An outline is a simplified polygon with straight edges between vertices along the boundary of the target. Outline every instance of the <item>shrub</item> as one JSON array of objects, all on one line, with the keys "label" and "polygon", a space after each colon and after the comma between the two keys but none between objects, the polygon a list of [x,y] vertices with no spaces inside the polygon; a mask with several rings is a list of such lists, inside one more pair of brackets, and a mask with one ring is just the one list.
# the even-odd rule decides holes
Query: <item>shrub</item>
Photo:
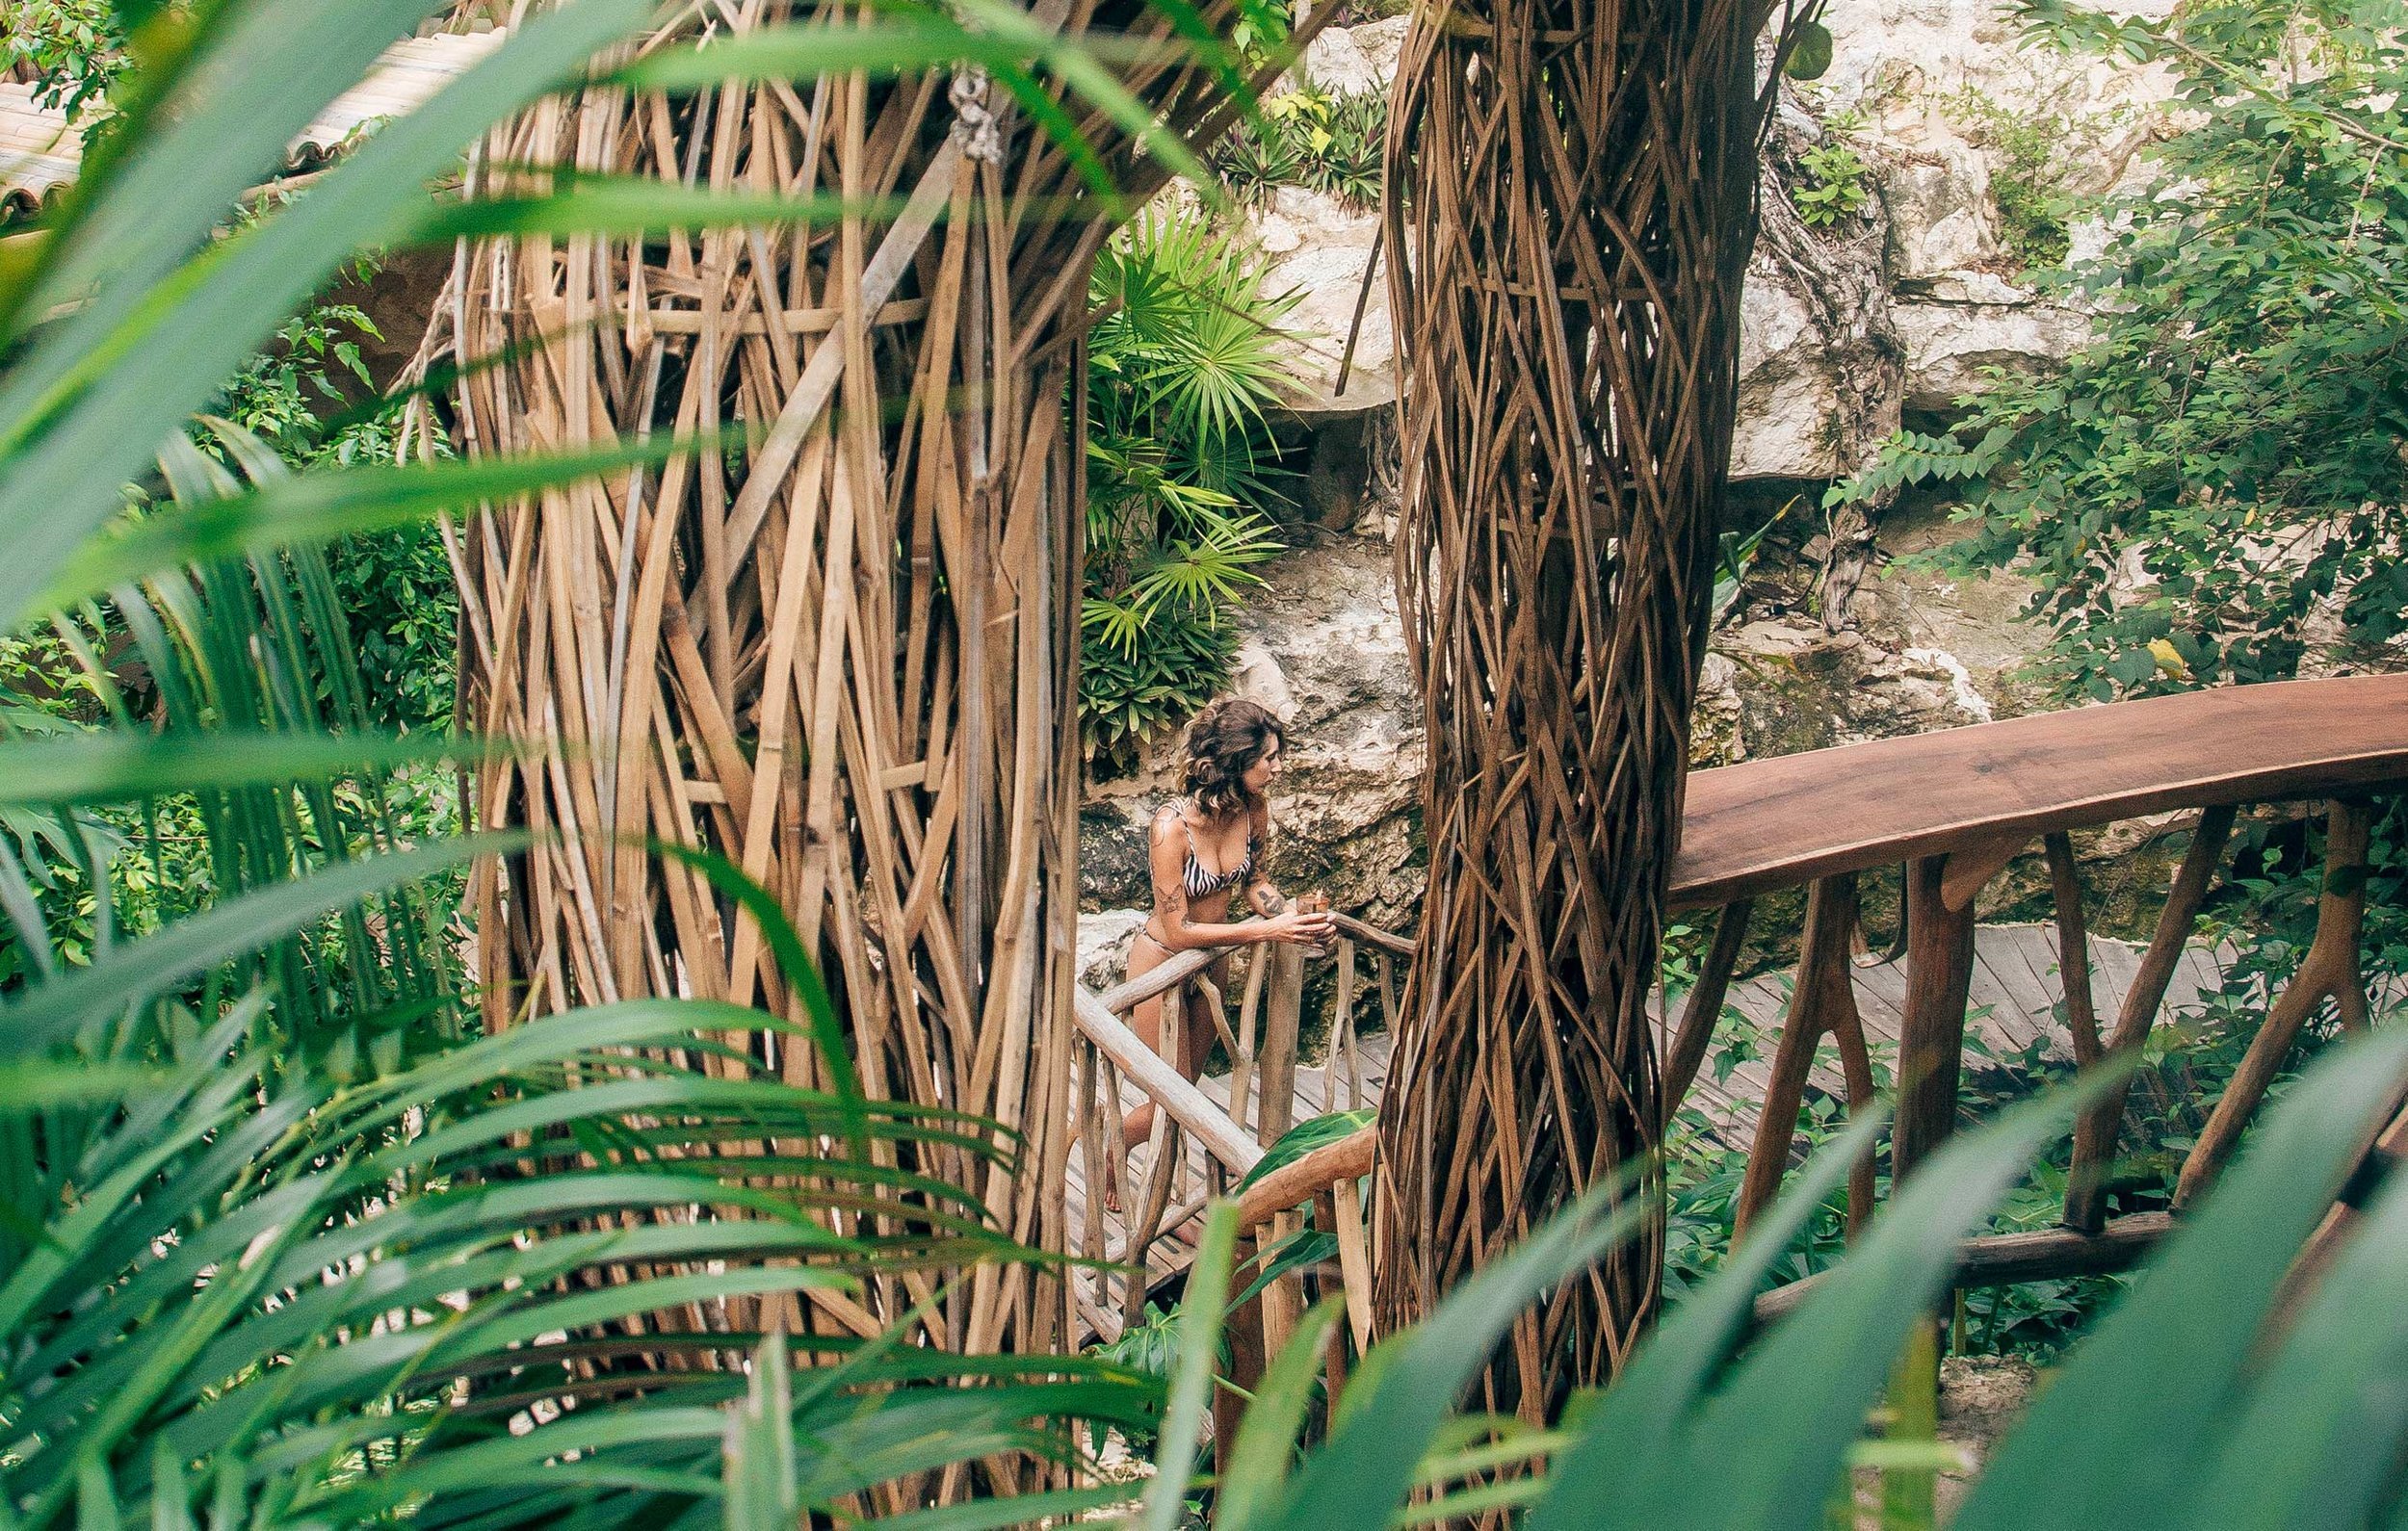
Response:
[{"label": "shrub", "polygon": [[1231,234],[1214,231],[1202,212],[1148,213],[1113,238],[1097,266],[1090,294],[1103,315],[1090,334],[1087,542],[1083,628],[1082,720],[1089,758],[1108,767],[1124,763],[1146,731],[1183,719],[1225,684],[1236,640],[1227,608],[1279,547],[1268,512],[1280,502],[1266,413],[1282,393],[1275,325],[1295,301],[1263,294],[1261,261]]}]

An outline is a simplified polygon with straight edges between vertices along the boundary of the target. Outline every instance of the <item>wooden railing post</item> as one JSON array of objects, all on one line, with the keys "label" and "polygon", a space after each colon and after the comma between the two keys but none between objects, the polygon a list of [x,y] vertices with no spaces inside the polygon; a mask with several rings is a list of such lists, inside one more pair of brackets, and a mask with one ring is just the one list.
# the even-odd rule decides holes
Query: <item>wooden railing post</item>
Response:
[{"label": "wooden railing post", "polygon": [[1259,1063],[1260,1095],[1257,1139],[1267,1147],[1294,1126],[1296,1058],[1301,1011],[1302,965],[1298,948],[1283,942],[1266,946],[1269,972]]},{"label": "wooden railing post", "polygon": [[1752,900],[1741,899],[1724,907],[1718,919],[1713,942],[1685,1005],[1677,1031],[1666,1052],[1660,1099],[1662,1114],[1667,1123],[1676,1115],[1702,1064],[1727,997],[1754,906]]},{"label": "wooden railing post", "polygon": [[1943,895],[1947,869],[1944,857],[1925,857],[1907,864],[1905,882],[1909,941],[1898,1075],[1898,1108],[1892,1135],[1893,1181],[1898,1184],[1952,1132],[1958,1109],[1964,1030],[1974,957],[1975,901],[1969,896],[1954,910]]},{"label": "wooden railing post", "polygon": [[[2124,1000],[2102,1055],[2108,1060],[2125,1058],[2145,1043],[2207,895],[2237,815],[2233,806],[2218,806],[2204,810],[2175,878],[2149,947]],[[2130,1079],[2113,1086],[2077,1124],[2065,1207],[2064,1223],[2082,1233],[2096,1234],[2105,1227],[2106,1186],[2130,1091]]]},{"label": "wooden railing post", "polygon": [[2329,999],[2335,1002],[2346,1025],[2366,1025],[2368,1005],[2362,983],[2360,952],[2371,814],[2364,802],[2336,800],[2329,809],[2323,879],[2316,933],[2295,975],[2270,1011],[2186,1159],[2176,1187],[2175,1206],[2181,1209],[2212,1181],[2290,1051],[2306,1021]]},{"label": "wooden railing post", "polygon": [[[1797,973],[1781,1030],[1735,1217],[1734,1244],[1743,1237],[1750,1224],[1776,1197],[1794,1142],[1798,1112],[1820,1038],[1828,1031],[1839,1041],[1852,1110],[1872,1105],[1871,1067],[1853,990],[1852,950],[1858,912],[1857,875],[1849,871],[1815,883],[1809,895]],[[1870,1210],[1873,1192],[1873,1166],[1870,1155],[1851,1168],[1849,1228],[1852,1233]]]}]

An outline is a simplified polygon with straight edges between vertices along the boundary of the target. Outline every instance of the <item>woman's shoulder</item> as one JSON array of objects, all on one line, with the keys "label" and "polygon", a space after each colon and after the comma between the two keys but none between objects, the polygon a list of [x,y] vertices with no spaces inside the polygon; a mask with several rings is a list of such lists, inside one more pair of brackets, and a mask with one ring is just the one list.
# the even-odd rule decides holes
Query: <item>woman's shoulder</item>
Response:
[{"label": "woman's shoulder", "polygon": [[1191,829],[1184,801],[1173,799],[1164,803],[1155,811],[1150,827],[1151,837],[1158,841],[1186,834]]}]

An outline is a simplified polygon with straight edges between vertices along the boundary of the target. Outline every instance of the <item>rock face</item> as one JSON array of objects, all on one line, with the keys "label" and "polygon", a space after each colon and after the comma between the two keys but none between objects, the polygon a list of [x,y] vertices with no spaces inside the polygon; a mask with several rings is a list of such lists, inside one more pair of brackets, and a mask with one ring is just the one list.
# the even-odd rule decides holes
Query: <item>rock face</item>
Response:
[{"label": "rock face", "polygon": [[[2003,122],[2062,124],[2068,190],[2094,198],[2133,182],[2140,150],[2159,129],[2168,90],[2162,71],[2023,50],[1995,0],[1831,0],[1822,16],[1834,35],[1833,66],[1807,93],[1787,91],[1767,169],[1767,220],[1743,299],[1741,393],[1732,469],[1735,480],[1823,480],[1853,472],[1905,411],[1941,412],[1984,386],[1988,369],[2031,370],[2061,360],[2085,335],[2082,318],[2020,285],[1998,208],[2002,182],[2021,173],[2001,141]],[[1372,246],[1375,217],[1313,194],[1284,190],[1253,221],[1273,265],[1272,284],[1300,291],[1292,353],[1307,421],[1384,404],[1394,398],[1393,339],[1384,280],[1374,273],[1346,393],[1333,387]],[[1309,48],[1300,72],[1332,94],[1390,90],[1406,24],[1403,17],[1323,33]],[[1825,228],[1806,228],[1784,194],[1801,181],[1804,150],[1842,142],[1865,163],[1868,206]],[[2116,13],[2163,16],[2173,0],[2125,0]],[[2075,248],[2096,247],[2099,224],[2075,221]],[[1840,113],[1850,125],[1843,136],[1829,126]]]},{"label": "rock face", "polygon": [[[1282,325],[1291,333],[1282,347],[1298,392],[1289,409],[1303,418],[1353,414],[1393,404],[1397,397],[1393,337],[1384,274],[1374,273],[1367,296],[1363,286],[1379,220],[1375,210],[1350,208],[1336,197],[1304,188],[1281,187],[1268,206],[1249,213],[1252,235],[1269,261],[1264,290],[1296,292],[1300,301]],[[1340,371],[1350,327],[1356,346],[1340,393]],[[1361,325],[1352,324],[1358,300],[1364,305]]]}]

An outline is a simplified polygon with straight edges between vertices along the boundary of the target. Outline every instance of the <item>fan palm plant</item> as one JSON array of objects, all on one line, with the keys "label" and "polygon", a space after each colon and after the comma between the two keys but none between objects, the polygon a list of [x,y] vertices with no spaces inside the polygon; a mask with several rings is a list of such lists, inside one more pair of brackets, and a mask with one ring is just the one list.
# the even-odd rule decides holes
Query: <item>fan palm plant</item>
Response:
[{"label": "fan palm plant", "polygon": [[1277,324],[1296,306],[1296,296],[1265,294],[1263,263],[1229,231],[1217,229],[1200,210],[1148,211],[1113,237],[1097,262],[1089,292],[1099,317],[1090,334],[1087,538],[1081,705],[1089,758],[1118,756],[1147,729],[1190,714],[1225,684],[1237,636],[1223,610],[1246,587],[1260,583],[1253,569],[1280,549],[1267,511],[1281,501],[1267,415],[1287,393]]},{"label": "fan palm plant", "polygon": [[[801,1030],[731,1006],[651,999],[576,1012],[486,1037],[464,1025],[439,879],[525,837],[404,843],[385,805],[391,773],[510,746],[376,734],[319,544],[589,477],[675,443],[549,458],[289,473],[248,433],[209,423],[212,456],[185,437],[192,415],[359,248],[521,229],[611,231],[795,221],[820,210],[795,199],[592,183],[464,208],[430,192],[486,125],[585,69],[649,23],[645,0],[573,0],[543,12],[419,112],[390,122],[304,194],[249,220],[235,212],[302,125],[436,8],[423,1],[204,0],[138,28],[119,114],[55,219],[0,244],[0,623],[89,705],[10,714],[0,747],[0,817],[17,841],[0,866],[15,973],[0,998],[0,1525],[340,1523],[403,1516],[430,1524],[714,1523],[746,1493],[721,1469],[753,1354],[814,1363],[759,1427],[783,1437],[795,1513],[906,1508],[973,1482],[1036,1484],[1077,1448],[1065,1419],[1145,1421],[1157,1388],[1117,1368],[1053,1358],[970,1363],[898,1345],[851,1296],[870,1285],[929,1302],[933,1269],[1019,1258],[974,1197],[894,1167],[904,1141],[1008,1166],[1013,1143],[984,1123],[865,1101],[799,941],[772,899],[731,867],[702,859],[723,896],[753,911],[811,1022]],[[874,23],[764,31],[712,67],[879,70],[971,59],[1012,80],[1059,45],[1039,36],[902,12]],[[61,921],[25,839],[78,859],[90,912]],[[753,1061],[816,1047],[829,1089],[798,1090]],[[165,890],[154,920],[123,925],[111,895],[137,875]],[[968,1515],[1010,1520],[1082,1502],[1037,1496]],[[1124,117],[1131,103],[1090,67],[1082,89]],[[767,1313],[768,1336],[729,1320]]]}]

